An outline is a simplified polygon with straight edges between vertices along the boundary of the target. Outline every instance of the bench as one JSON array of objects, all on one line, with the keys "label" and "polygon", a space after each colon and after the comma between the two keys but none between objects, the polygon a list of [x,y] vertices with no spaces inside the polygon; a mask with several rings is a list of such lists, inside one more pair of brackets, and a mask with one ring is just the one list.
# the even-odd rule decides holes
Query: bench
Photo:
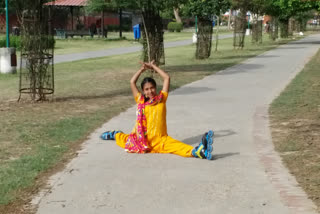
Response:
[{"label": "bench", "polygon": [[81,37],[85,36],[89,36],[93,37],[93,33],[92,33],[88,30],[70,30],[66,31],[66,37],[67,39],[70,35],[71,38],[73,38],[73,36],[81,36]]},{"label": "bench", "polygon": [[73,36],[81,36],[81,37],[85,36],[89,36],[93,37],[93,32],[92,34],[90,30],[70,30],[56,29],[56,34],[58,38],[66,38],[70,37],[73,38]]}]

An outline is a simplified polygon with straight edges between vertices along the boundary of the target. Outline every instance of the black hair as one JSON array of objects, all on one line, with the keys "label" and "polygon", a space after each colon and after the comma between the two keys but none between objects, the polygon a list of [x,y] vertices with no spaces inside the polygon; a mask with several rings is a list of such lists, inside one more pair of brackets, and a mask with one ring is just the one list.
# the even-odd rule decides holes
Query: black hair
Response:
[{"label": "black hair", "polygon": [[155,88],[156,86],[156,82],[153,78],[149,77],[145,77],[142,81],[141,84],[141,88],[143,91],[143,88],[146,83],[151,83]]}]

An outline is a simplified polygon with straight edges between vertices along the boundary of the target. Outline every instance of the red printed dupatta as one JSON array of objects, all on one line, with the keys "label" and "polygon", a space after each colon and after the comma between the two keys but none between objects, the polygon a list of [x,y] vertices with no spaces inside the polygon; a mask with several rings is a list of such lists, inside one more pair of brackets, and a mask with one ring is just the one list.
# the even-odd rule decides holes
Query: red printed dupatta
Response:
[{"label": "red printed dupatta", "polygon": [[148,144],[146,139],[147,129],[147,121],[145,115],[145,106],[148,105],[155,105],[161,102],[163,97],[163,95],[161,91],[160,94],[151,99],[145,101],[145,97],[141,94],[140,95],[137,106],[137,117],[135,127],[133,131],[129,136],[125,145],[125,150],[129,153],[145,153],[149,151],[149,149]]}]

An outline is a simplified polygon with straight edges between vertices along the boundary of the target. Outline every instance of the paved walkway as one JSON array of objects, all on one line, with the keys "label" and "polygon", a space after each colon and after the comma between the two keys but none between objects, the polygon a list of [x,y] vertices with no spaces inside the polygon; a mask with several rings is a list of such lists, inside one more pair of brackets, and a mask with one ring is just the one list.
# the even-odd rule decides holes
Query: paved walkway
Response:
[{"label": "paved walkway", "polygon": [[[108,49],[104,50],[99,50],[80,53],[67,54],[63,55],[55,55],[54,62],[55,60],[55,64],[64,62],[68,62],[87,59],[92,58],[104,57],[109,56],[118,55],[137,52],[142,50],[142,46],[140,44],[139,46],[125,47]],[[179,41],[165,42],[164,47],[166,48],[183,46],[192,44],[192,38],[189,39],[191,40],[183,40]],[[219,35],[219,39],[232,38],[234,34],[225,34],[223,35]]]},{"label": "paved walkway", "polygon": [[[59,55],[55,55],[54,58],[54,64],[69,62],[88,59],[93,58],[105,57],[110,56],[125,54],[138,52],[142,50],[142,46],[140,45],[136,45],[138,46],[124,47],[116,48],[112,48],[104,50],[100,50],[90,51],[78,53],[74,53]],[[166,42],[164,43],[164,47],[167,48],[175,47],[184,46],[192,44],[192,39],[188,39],[190,40],[182,40],[178,41]],[[224,35],[219,35],[219,40],[221,39],[232,38],[234,34],[222,34]],[[18,68],[20,68],[20,61],[18,58]],[[23,67],[25,67],[25,64],[23,64]],[[214,36],[212,39],[215,40]]]},{"label": "paved walkway", "polygon": [[167,104],[168,133],[173,137],[195,146],[205,130],[214,129],[216,134],[214,146],[214,160],[210,161],[165,154],[127,154],[112,141],[99,140],[100,133],[109,129],[121,129],[126,132],[131,131],[135,118],[135,107],[131,108],[109,121],[93,133],[85,143],[77,158],[73,159],[63,171],[50,178],[50,187],[42,192],[32,203],[38,205],[38,214],[58,213],[63,214],[95,213],[100,214],[124,213],[155,214],[172,213],[249,214],[284,214],[293,213],[310,214],[315,213],[314,205],[297,185],[295,180],[282,165],[279,156],[274,152],[270,134],[267,110],[270,103],[316,52],[320,46],[320,35],[313,35],[299,41],[287,44],[213,75],[180,88],[170,94]]}]

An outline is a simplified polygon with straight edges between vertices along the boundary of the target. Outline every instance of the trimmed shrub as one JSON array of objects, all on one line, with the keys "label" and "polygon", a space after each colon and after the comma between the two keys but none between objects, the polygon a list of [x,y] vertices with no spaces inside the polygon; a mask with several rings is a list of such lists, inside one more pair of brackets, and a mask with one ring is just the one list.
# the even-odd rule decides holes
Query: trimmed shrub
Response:
[{"label": "trimmed shrub", "polygon": [[[21,48],[21,43],[20,36],[10,36],[10,47],[13,47],[17,49],[18,50],[22,49]],[[0,37],[0,47],[6,47],[6,37]]]},{"label": "trimmed shrub", "polygon": [[[106,29],[110,32],[119,31],[120,29],[120,25],[107,25]],[[125,31],[131,31],[132,29],[131,30],[131,25],[129,24],[123,24],[122,26],[122,30]]]},{"label": "trimmed shrub", "polygon": [[174,31],[178,32],[182,32],[181,31],[183,28],[183,23],[171,22],[170,21],[167,27],[169,31],[170,32],[174,32]]}]

